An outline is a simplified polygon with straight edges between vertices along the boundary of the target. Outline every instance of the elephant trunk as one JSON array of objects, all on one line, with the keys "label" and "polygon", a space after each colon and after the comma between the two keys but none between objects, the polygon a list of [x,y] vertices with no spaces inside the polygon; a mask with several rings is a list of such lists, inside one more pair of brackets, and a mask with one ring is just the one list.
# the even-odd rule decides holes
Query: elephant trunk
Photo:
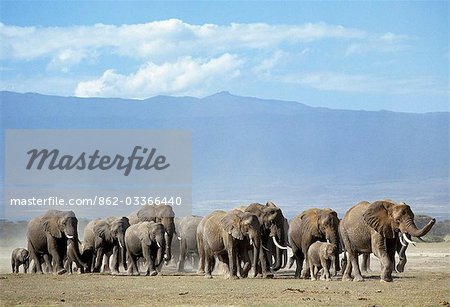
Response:
[{"label": "elephant trunk", "polygon": [[118,236],[118,240],[120,248],[120,255],[122,262],[122,264],[124,268],[124,270],[127,270],[126,252],[126,246],[124,236],[124,234],[122,234]]},{"label": "elephant trunk", "polygon": [[417,237],[421,237],[427,234],[431,229],[434,224],[435,224],[436,221],[433,217],[422,229],[418,229],[412,219],[408,220],[406,224],[406,233],[410,234],[412,236]]},{"label": "elephant trunk", "polygon": [[326,239],[332,244],[336,247],[333,254],[333,260],[332,258],[334,269],[334,274],[335,276],[337,272],[341,270],[340,268],[339,257],[339,239],[338,230],[336,229],[337,230],[330,232],[327,236],[326,234]]},{"label": "elephant trunk", "polygon": [[166,262],[167,263],[170,261],[172,257],[171,252],[171,246],[173,237],[173,233],[169,234],[171,233],[166,232],[165,235],[166,246],[165,249],[165,255],[164,259]]},{"label": "elephant trunk", "polygon": [[79,264],[85,268],[89,267],[88,266],[85,261],[84,261],[79,249],[78,239],[77,237],[73,239],[69,239],[69,240],[73,241],[69,243],[74,250],[73,256],[74,255],[76,259],[76,260]]},{"label": "elephant trunk", "polygon": [[159,266],[164,259],[164,251],[166,246],[165,241],[166,240],[161,240],[161,242],[158,242],[158,248],[156,260],[155,266]]},{"label": "elephant trunk", "polygon": [[397,272],[401,273],[404,272],[404,268],[406,264],[407,260],[406,255],[406,250],[408,247],[407,243],[404,247],[403,244],[398,252],[399,257],[399,261],[396,267]]},{"label": "elephant trunk", "polygon": [[276,246],[275,253],[276,253],[275,258],[275,265],[271,268],[275,271],[277,271],[281,268],[282,264],[282,257],[284,251],[286,251],[281,249],[277,247]]},{"label": "elephant trunk", "polygon": [[281,268],[283,269],[287,266],[288,260],[288,254],[287,250],[283,250],[285,251],[282,251],[283,255],[283,263]]},{"label": "elephant trunk", "polygon": [[253,277],[257,277],[256,276],[258,273],[258,263],[260,254],[260,250],[262,246],[261,240],[260,236],[256,236],[258,237],[253,240],[254,247],[253,245],[253,267],[254,273]]}]

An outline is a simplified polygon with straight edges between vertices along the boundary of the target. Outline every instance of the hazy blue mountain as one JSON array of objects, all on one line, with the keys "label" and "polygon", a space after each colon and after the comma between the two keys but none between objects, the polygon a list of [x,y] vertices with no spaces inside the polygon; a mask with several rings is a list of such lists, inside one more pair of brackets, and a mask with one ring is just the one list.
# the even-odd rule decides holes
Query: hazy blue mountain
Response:
[{"label": "hazy blue mountain", "polygon": [[103,129],[178,128],[193,130],[193,187],[194,211],[203,214],[212,208],[221,207],[230,208],[237,205],[255,201],[263,202],[271,198],[286,210],[291,216],[310,206],[330,206],[342,213],[357,201],[389,198],[407,201],[421,213],[450,217],[449,174],[449,113],[430,113],[422,114],[381,111],[377,112],[337,110],[310,107],[301,103],[234,96],[225,91],[205,98],[159,96],[143,100],[60,97],[7,92],[1,92],[2,128],[30,128],[69,129],[99,128]]}]

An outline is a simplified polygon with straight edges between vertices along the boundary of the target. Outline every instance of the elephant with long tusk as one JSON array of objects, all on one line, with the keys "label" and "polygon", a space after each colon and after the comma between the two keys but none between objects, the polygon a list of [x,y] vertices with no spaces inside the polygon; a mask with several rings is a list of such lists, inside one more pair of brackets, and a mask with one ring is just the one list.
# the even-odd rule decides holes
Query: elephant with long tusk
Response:
[{"label": "elephant with long tusk", "polygon": [[[272,278],[273,276],[271,269],[275,271],[279,270],[283,265],[283,260],[288,258],[283,256],[283,252],[287,249],[287,242],[285,224],[286,219],[284,217],[281,209],[272,202],[269,201],[264,205],[258,203],[254,203],[245,208],[245,211],[257,216],[261,226],[261,246],[259,263],[260,273],[266,278]],[[271,266],[270,260],[275,257],[275,263]]]},{"label": "elephant with long tusk", "polygon": [[84,229],[84,235],[83,254],[85,258],[88,258],[88,272],[100,272],[103,260],[104,264],[104,271],[109,271],[109,261],[111,255],[112,257],[112,274],[118,274],[120,264],[122,264],[125,270],[127,269],[126,256],[126,250],[124,238],[126,230],[130,225],[128,217],[109,217],[103,220],[94,220],[89,222]]},{"label": "elephant with long tusk", "polygon": [[370,253],[373,252],[380,260],[382,264],[381,281],[392,282],[392,272],[394,268],[395,258],[395,253],[399,244],[403,244],[398,237],[401,236],[404,244],[412,242],[408,236],[421,237],[427,234],[435,223],[435,218],[431,219],[423,228],[418,229],[414,221],[414,214],[409,205],[402,203],[398,204],[390,200],[383,200],[371,203],[367,202],[361,202],[348,210],[341,222],[339,226],[344,247],[349,257],[343,277],[343,280],[352,280],[351,275],[352,268],[354,271],[354,281],[362,281],[363,279],[359,266],[358,259],[358,254]]}]

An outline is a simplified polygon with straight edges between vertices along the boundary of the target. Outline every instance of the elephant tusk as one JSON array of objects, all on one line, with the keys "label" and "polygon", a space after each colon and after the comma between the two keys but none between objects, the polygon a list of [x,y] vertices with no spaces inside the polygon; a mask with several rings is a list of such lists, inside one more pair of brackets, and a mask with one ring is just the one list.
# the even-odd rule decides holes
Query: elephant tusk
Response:
[{"label": "elephant tusk", "polygon": [[406,247],[408,245],[406,244],[405,244],[404,240],[401,234],[399,237],[399,238],[401,245]]},{"label": "elephant tusk", "polygon": [[158,249],[159,248],[161,248],[161,246],[159,242],[157,242]]},{"label": "elephant tusk", "polygon": [[66,237],[69,239],[73,239],[74,237],[75,236],[67,235],[66,233]]},{"label": "elephant tusk", "polygon": [[123,247],[121,243],[120,240],[118,241],[120,248],[124,248]]},{"label": "elephant tusk", "polygon": [[272,237],[273,241],[273,242],[278,248],[286,250],[288,249],[288,247],[284,247],[280,245],[277,241],[275,237]]},{"label": "elephant tusk", "polygon": [[267,251],[271,251],[263,245],[264,244],[261,244],[262,248]]},{"label": "elephant tusk", "polygon": [[403,233],[403,237],[406,242],[411,244],[415,246],[416,246],[415,243],[416,242],[414,242],[407,237],[405,233]]},{"label": "elephant tusk", "polygon": [[253,245],[253,241],[254,240],[250,239],[250,245]]},{"label": "elephant tusk", "polygon": [[180,241],[183,239],[179,236],[177,236],[177,239]]}]

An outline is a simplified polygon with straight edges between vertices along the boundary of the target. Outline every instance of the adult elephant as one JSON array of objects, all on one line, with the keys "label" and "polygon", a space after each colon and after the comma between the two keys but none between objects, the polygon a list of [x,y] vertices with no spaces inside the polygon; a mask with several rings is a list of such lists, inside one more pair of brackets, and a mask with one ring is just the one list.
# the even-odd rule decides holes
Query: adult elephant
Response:
[{"label": "adult elephant", "polygon": [[125,270],[127,269],[126,257],[125,232],[130,225],[127,217],[110,217],[104,220],[94,220],[89,222],[86,226],[84,232],[83,255],[88,255],[84,257],[89,257],[88,266],[88,270],[93,270],[93,272],[100,272],[101,267],[104,256],[105,256],[105,264],[109,269],[109,259],[112,254],[112,265],[113,263],[112,274],[119,274],[120,259],[122,259],[122,264]]},{"label": "adult elephant", "polygon": [[185,260],[191,258],[193,259],[193,267],[197,269],[199,256],[197,244],[197,239],[196,235],[197,231],[197,228],[203,217],[199,216],[192,215],[190,216],[185,216],[179,220],[179,224],[178,233],[180,237],[179,244],[179,260],[177,269],[179,273],[180,272],[184,271]]},{"label": "adult elephant", "polygon": [[225,266],[226,278],[237,278],[238,261],[244,261],[244,270],[241,277],[246,277],[251,267],[251,262],[248,255],[248,246],[253,244],[253,257],[254,277],[257,272],[257,267],[261,246],[261,240],[260,225],[257,217],[249,212],[243,212],[239,210],[232,210],[228,212],[222,211],[214,211],[203,219],[197,227],[197,242],[200,255],[199,272],[204,272],[206,278],[212,278],[211,274],[214,267],[214,256],[217,256],[219,260]]},{"label": "adult elephant", "polygon": [[384,200],[371,203],[365,201],[359,203],[348,210],[340,224],[340,231],[345,250],[348,254],[349,259],[343,276],[343,280],[351,280],[351,270],[354,269],[354,281],[363,281],[358,262],[358,254],[370,253],[373,252],[380,260],[382,268],[381,273],[381,281],[392,282],[392,272],[394,268],[395,258],[395,254],[400,236],[405,237],[409,234],[410,236],[419,237],[426,235],[435,223],[435,218],[431,219],[422,229],[418,229],[414,222],[414,214],[409,205],[402,203],[398,204],[391,201]]},{"label": "adult elephant", "polygon": [[173,239],[176,234],[176,230],[174,221],[175,217],[175,213],[170,205],[146,205],[142,207],[142,208],[135,212],[131,213],[128,217],[130,221],[130,224],[135,224],[139,222],[147,221],[151,221],[163,224],[165,229],[166,241],[165,259],[166,264],[171,260],[172,256],[172,252],[171,247]]},{"label": "adult elephant", "polygon": [[309,271],[308,258],[305,262],[305,267],[302,271],[304,261],[307,256],[308,249],[315,241],[328,241],[336,246],[333,265],[336,272],[340,270],[339,261],[339,247],[340,243],[339,236],[339,220],[337,214],[334,210],[328,208],[324,209],[312,208],[303,212],[292,219],[289,229],[289,239],[296,265],[295,278],[308,278],[310,270]]},{"label": "adult elephant", "polygon": [[[263,277],[273,277],[273,273],[271,273],[269,259],[275,258],[276,261],[272,269],[277,270],[281,268],[283,256],[283,250],[287,250],[287,239],[285,235],[285,219],[281,209],[272,202],[269,201],[264,205],[257,203],[250,204],[245,210],[245,211],[257,216],[261,227],[261,242],[264,250],[261,253],[260,267]],[[273,254],[267,246],[273,243],[275,246],[275,254]],[[272,241],[272,243],[268,242]]]},{"label": "adult elephant", "polygon": [[28,248],[31,258],[34,262],[37,273],[42,273],[41,259],[47,258],[51,258],[53,262],[53,267],[58,275],[66,272],[63,265],[63,261],[67,252],[68,241],[71,240],[75,243],[70,245],[74,248],[73,254],[81,265],[86,266],[83,260],[78,247],[78,233],[77,229],[78,221],[73,211],[48,210],[43,216],[35,217],[28,223],[27,232]]},{"label": "adult elephant", "polygon": [[130,226],[127,230],[125,236],[125,244],[127,249],[128,271],[127,270],[128,275],[139,275],[139,269],[137,264],[137,260],[142,257],[145,259],[146,267],[146,275],[156,276],[158,273],[155,268],[162,262],[166,243],[165,238],[165,233],[164,224],[152,222],[142,222]]}]

